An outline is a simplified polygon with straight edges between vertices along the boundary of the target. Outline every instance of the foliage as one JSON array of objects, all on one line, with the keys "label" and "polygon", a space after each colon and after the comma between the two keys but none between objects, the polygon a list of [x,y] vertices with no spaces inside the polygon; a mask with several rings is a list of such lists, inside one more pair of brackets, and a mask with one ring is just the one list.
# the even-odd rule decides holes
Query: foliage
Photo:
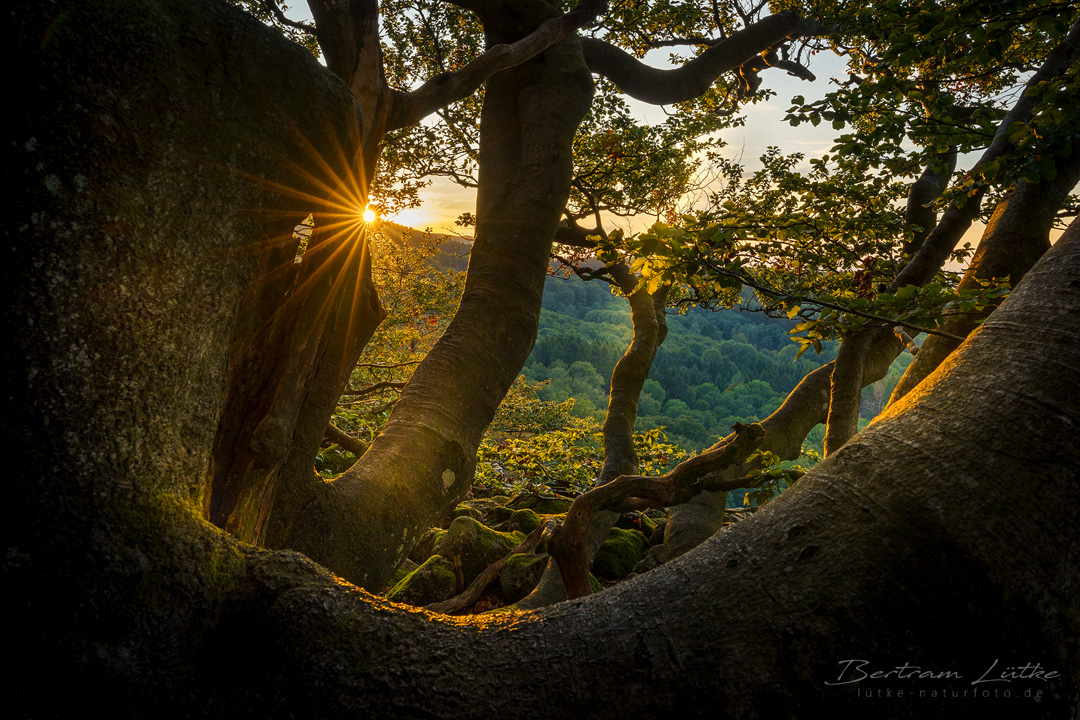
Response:
[{"label": "foliage", "polygon": [[[571,397],[559,403],[541,400],[537,396],[541,384],[530,384],[522,375],[512,388],[482,442],[478,455],[476,482],[507,492],[534,491],[543,485],[561,492],[579,493],[589,489],[603,467],[604,459],[601,428],[596,420],[573,417],[570,412],[576,402]],[[662,427],[634,434],[640,473],[657,475],[686,456],[686,451],[667,442]]]},{"label": "foliage", "polygon": [[[787,334],[797,323],[785,318],[774,319],[763,314],[722,308],[711,310],[694,307],[667,316],[668,336],[658,352],[639,399],[637,428],[642,431],[662,426],[670,442],[689,450],[700,450],[728,433],[735,422],[757,422],[773,412],[804,375],[832,359],[837,344],[825,340],[822,355],[807,355],[795,361],[796,349]],[[569,414],[601,420],[611,371],[632,336],[629,308],[624,300],[608,292],[606,286],[572,277],[567,279],[553,277],[548,279],[537,342],[522,372],[532,382],[542,382],[537,397],[554,403],[576,398]],[[867,387],[863,416],[868,420],[878,413],[912,356],[903,352],[885,378]],[[756,307],[754,295],[745,293],[738,298],[744,311]],[[820,452],[822,435],[812,432],[806,444]]]},{"label": "foliage", "polygon": [[757,466],[748,473],[753,480],[751,488],[744,493],[741,501],[744,506],[758,508],[787,489],[793,484],[812,466],[820,462],[820,452],[804,447],[801,456],[807,459],[806,465],[789,461],[783,461],[773,453],[762,450],[756,451],[746,458],[748,462],[757,461]]},{"label": "foliage", "polygon": [[[441,239],[428,233],[417,234],[384,222],[371,229],[373,277],[378,287],[385,317],[368,344],[331,419],[332,423],[352,435],[368,441],[374,438],[385,423],[400,393],[416,366],[434,344],[449,322],[458,303],[464,283],[464,272],[436,267],[432,260],[440,253]],[[344,471],[356,458],[335,445],[321,450],[315,467],[325,475],[332,476]]]}]

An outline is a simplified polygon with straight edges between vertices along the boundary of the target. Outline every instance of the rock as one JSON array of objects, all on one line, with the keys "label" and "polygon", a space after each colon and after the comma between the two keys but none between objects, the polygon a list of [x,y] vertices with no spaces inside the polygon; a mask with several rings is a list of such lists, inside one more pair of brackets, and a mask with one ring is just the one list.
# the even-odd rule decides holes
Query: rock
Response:
[{"label": "rock", "polygon": [[657,524],[656,520],[643,513],[627,513],[620,516],[616,522],[615,527],[631,530],[630,529],[641,531],[646,537],[650,537]]},{"label": "rock", "polygon": [[469,517],[459,517],[452,522],[448,530],[437,538],[434,553],[447,558],[460,558],[464,582],[466,586],[489,565],[506,554],[525,539],[525,534],[518,532],[498,532]]},{"label": "rock", "polygon": [[434,555],[401,580],[385,596],[390,600],[417,606],[421,606],[448,599],[457,593],[457,580],[452,561],[440,555]]},{"label": "rock", "polygon": [[517,531],[527,534],[541,525],[543,521],[537,513],[529,509],[523,509],[514,512],[507,522],[507,530],[512,532]]},{"label": "rock", "polygon": [[548,554],[519,553],[510,557],[500,574],[499,581],[500,588],[507,602],[511,604],[527,596],[536,586],[547,564],[549,558]]},{"label": "rock", "polygon": [[514,510],[529,509],[540,515],[552,515],[566,513],[572,503],[571,499],[541,496],[534,494],[517,494],[505,506]]},{"label": "rock", "polygon": [[662,526],[663,532],[662,540],[654,535],[650,540],[650,547],[645,557],[634,569],[634,574],[640,574],[667,562],[697,546],[716,533],[722,525],[725,513],[726,493],[715,493],[706,491],[695,496],[686,503],[670,508],[667,522]]},{"label": "rock", "polygon": [[416,563],[423,563],[433,554],[435,545],[439,538],[439,534],[446,532],[440,528],[430,528],[416,543],[408,555],[408,559]]},{"label": "rock", "polygon": [[471,502],[463,502],[458,505],[450,512],[449,517],[452,520],[461,517],[470,517],[481,522],[484,522],[484,513],[478,508],[474,507]]},{"label": "rock", "polygon": [[394,573],[391,578],[389,585],[392,588],[398,584],[405,576],[411,573],[419,567],[418,563],[407,558],[402,564]]},{"label": "rock", "polygon": [[592,563],[592,571],[597,577],[611,581],[620,580],[626,577],[642,559],[645,553],[646,541],[645,535],[637,530],[626,530],[619,528],[614,528],[601,546]]},{"label": "rock", "polygon": [[485,519],[487,524],[490,526],[494,526],[499,525],[505,522],[513,515],[515,511],[507,507],[499,506],[490,510],[487,514]]}]

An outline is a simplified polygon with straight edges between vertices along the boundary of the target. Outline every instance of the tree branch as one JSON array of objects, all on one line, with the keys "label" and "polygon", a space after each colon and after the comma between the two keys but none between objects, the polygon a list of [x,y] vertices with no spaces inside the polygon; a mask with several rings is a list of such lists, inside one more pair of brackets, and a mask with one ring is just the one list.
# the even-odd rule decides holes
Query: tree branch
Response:
[{"label": "tree branch", "polygon": [[[954,201],[947,209],[918,252],[897,276],[889,288],[889,293],[909,284],[924,285],[944,263],[977,214],[985,190],[984,186],[976,190],[961,207]],[[1080,58],[1080,17],[1072,25],[1066,38],[1049,53],[1040,69],[1029,78],[1019,99],[999,124],[993,140],[969,174],[973,175],[990,162],[1002,156],[1010,149],[1009,130],[1013,122],[1024,122],[1029,118],[1039,95],[1034,89],[1040,84],[1063,73]]]},{"label": "tree branch", "polygon": [[559,565],[568,600],[590,594],[591,588],[588,579],[587,538],[591,519],[597,512],[618,507],[631,498],[635,507],[659,507],[685,502],[704,489],[696,481],[704,476],[724,469],[743,460],[766,435],[760,424],[745,425],[735,424],[735,435],[718,443],[701,454],[682,463],[664,476],[656,477],[623,475],[576,498],[567,513],[563,524],[549,542],[551,555]]},{"label": "tree branch", "polygon": [[391,381],[385,381],[379,382],[369,387],[360,389],[354,389],[348,388],[341,394],[344,396],[359,397],[375,393],[384,389],[402,390],[406,385],[406,381],[395,382]]},{"label": "tree branch", "polygon": [[641,101],[653,104],[670,104],[690,100],[703,94],[721,74],[734,69],[780,42],[817,33],[822,28],[819,23],[807,20],[790,11],[784,11],[753,24],[718,42],[678,69],[661,70],[646,65],[622,50],[601,40],[590,38],[582,38],[586,62],[591,70],[616,83],[623,92]]},{"label": "tree branch", "polygon": [[353,454],[358,458],[367,451],[369,444],[350,435],[331,423],[329,423],[325,432],[325,438],[337,444],[342,448]]},{"label": "tree branch", "polygon": [[279,23],[311,34],[317,37],[318,32],[316,27],[303,22],[292,20],[286,17],[278,5],[274,0],[264,0],[264,5],[266,9]]},{"label": "tree branch", "polygon": [[578,29],[591,23],[606,5],[602,0],[581,0],[574,10],[545,22],[528,35],[514,43],[495,45],[458,71],[436,75],[415,90],[408,92],[395,91],[395,106],[386,130],[393,130],[409,126],[442,107],[471,95],[493,74],[531,59]]},{"label": "tree branch", "polygon": [[721,268],[707,260],[700,260],[701,264],[716,273],[735,278],[750,287],[775,297],[783,297],[803,303],[831,309],[872,320],[879,321],[889,326],[898,326],[933,335],[940,335],[954,339],[963,339],[943,331],[924,327],[912,323],[858,310],[822,300],[780,292],[766,287],[742,274]]}]

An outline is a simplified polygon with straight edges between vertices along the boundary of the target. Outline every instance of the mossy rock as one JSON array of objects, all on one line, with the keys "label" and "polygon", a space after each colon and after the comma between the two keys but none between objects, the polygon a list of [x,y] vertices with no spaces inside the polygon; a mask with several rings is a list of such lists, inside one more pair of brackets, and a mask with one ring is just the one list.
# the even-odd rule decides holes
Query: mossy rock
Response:
[{"label": "mossy rock", "polygon": [[514,603],[531,593],[538,583],[543,573],[549,558],[548,554],[519,553],[510,557],[499,576],[499,587],[508,603]]},{"label": "mossy rock", "polygon": [[389,584],[390,587],[394,587],[406,576],[411,573],[419,567],[418,563],[407,558],[397,570],[393,574]]},{"label": "mossy rock", "polygon": [[506,495],[493,495],[490,499],[498,505],[506,505],[511,499],[511,497]]},{"label": "mossy rock", "polygon": [[537,513],[529,509],[523,509],[514,512],[507,522],[507,530],[512,532],[516,531],[528,534],[541,525],[543,521]]},{"label": "mossy rock", "polygon": [[481,522],[484,522],[484,514],[482,510],[467,502],[463,502],[458,505],[450,512],[449,517],[452,520],[461,517],[470,517]]},{"label": "mossy rock", "polygon": [[434,553],[449,558],[460,558],[462,573],[466,586],[489,565],[506,554],[525,539],[525,534],[518,532],[498,532],[469,517],[459,517],[453,521],[447,531],[437,538]]},{"label": "mossy rock", "polygon": [[592,571],[597,577],[610,581],[620,580],[626,577],[643,558],[646,546],[646,539],[644,534],[637,530],[629,530],[614,528],[601,546],[592,564]]},{"label": "mossy rock", "polygon": [[421,606],[451,598],[457,593],[457,581],[452,560],[437,554],[432,556],[396,584],[385,596],[390,600],[417,606]]},{"label": "mossy rock", "polygon": [[644,513],[628,513],[619,516],[614,527],[630,530],[640,530],[646,537],[650,537],[658,522]]},{"label": "mossy rock", "polygon": [[548,497],[532,494],[518,494],[509,501],[506,506],[514,510],[529,509],[540,515],[553,515],[567,513],[572,503],[571,499]]},{"label": "mossy rock", "polygon": [[514,510],[504,506],[498,506],[488,511],[485,519],[488,526],[493,526],[501,524],[507,521],[514,514]]},{"label": "mossy rock", "polygon": [[408,555],[408,559],[416,563],[422,563],[432,556],[435,546],[438,541],[440,534],[446,532],[440,528],[430,528],[416,543]]}]

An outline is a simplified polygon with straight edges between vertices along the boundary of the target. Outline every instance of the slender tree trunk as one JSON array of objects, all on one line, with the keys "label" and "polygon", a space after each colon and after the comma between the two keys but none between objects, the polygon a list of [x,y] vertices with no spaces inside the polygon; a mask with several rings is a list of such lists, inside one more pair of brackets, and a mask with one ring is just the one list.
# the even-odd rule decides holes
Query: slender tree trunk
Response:
[{"label": "slender tree trunk", "polygon": [[[619,476],[636,474],[638,470],[638,457],[634,447],[633,434],[639,397],[657,350],[668,334],[665,315],[668,286],[662,286],[651,296],[645,288],[635,289],[638,280],[624,263],[610,267],[613,278],[630,302],[634,334],[630,345],[613,370],[603,431],[605,462],[596,486],[604,485]],[[551,559],[534,591],[514,606],[521,609],[538,608],[566,600],[566,592],[556,560]],[[587,557],[591,561],[619,518],[618,513],[602,511],[597,513],[590,524],[587,546]]]},{"label": "slender tree trunk", "polygon": [[[1058,208],[1080,179],[1080,152],[1075,152],[1070,156],[1058,160],[1056,179],[1034,184],[1021,180],[997,206],[987,226],[974,256],[958,288],[962,291],[979,289],[980,283],[1008,277],[1014,286],[1050,246],[1049,235]],[[922,381],[959,345],[958,341],[938,335],[928,337],[894,390],[889,402],[896,402]],[[966,337],[992,310],[992,306],[982,312],[961,313],[952,317],[942,325],[941,329],[955,336]]]}]

